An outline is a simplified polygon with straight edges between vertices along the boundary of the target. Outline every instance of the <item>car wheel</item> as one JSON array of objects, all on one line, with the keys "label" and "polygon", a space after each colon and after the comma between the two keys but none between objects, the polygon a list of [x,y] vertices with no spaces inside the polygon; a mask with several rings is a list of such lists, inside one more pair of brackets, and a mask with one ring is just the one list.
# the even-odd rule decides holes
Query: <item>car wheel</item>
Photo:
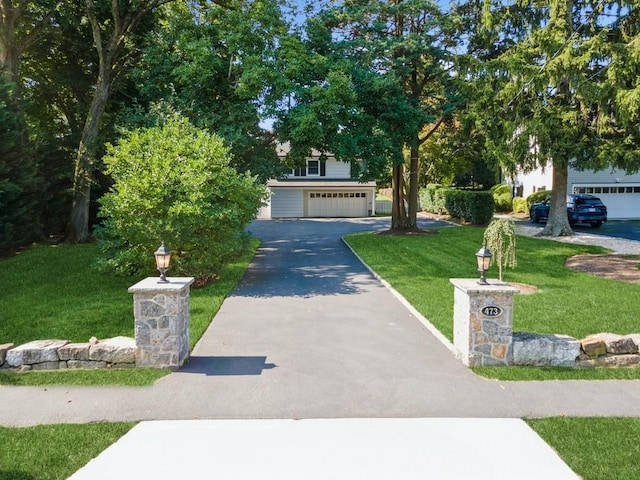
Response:
[{"label": "car wheel", "polygon": [[530,222],[535,223],[539,223],[539,217],[537,213],[538,212],[533,211],[531,212],[530,213]]},{"label": "car wheel", "polygon": [[601,221],[592,221],[590,223],[593,228],[597,228],[601,227],[601,226],[603,222]]}]

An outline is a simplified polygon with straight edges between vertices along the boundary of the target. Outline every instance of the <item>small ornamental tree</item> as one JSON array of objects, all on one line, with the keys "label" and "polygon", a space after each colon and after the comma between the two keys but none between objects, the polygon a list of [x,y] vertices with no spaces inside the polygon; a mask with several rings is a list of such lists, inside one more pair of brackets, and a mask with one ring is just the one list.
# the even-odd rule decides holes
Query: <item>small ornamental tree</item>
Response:
[{"label": "small ornamental tree", "polygon": [[505,218],[496,218],[489,224],[484,233],[484,242],[488,249],[492,252],[499,271],[499,280],[502,281],[502,271],[504,267],[516,268],[517,264],[516,253],[516,238],[515,227],[513,221]]},{"label": "small ornamental tree", "polygon": [[174,117],[161,126],[131,132],[115,146],[107,144],[107,154],[104,159],[106,171],[115,181],[109,192],[100,199],[100,215],[103,221],[96,233],[104,258],[100,265],[105,269],[131,275],[143,272],[152,273],[154,266],[153,253],[163,240],[172,252],[171,274],[194,276],[203,282],[214,278],[222,265],[241,251],[244,245],[245,227],[254,218],[265,197],[265,190],[250,176],[238,173],[229,166],[230,154],[220,138],[192,126],[186,119]]}]

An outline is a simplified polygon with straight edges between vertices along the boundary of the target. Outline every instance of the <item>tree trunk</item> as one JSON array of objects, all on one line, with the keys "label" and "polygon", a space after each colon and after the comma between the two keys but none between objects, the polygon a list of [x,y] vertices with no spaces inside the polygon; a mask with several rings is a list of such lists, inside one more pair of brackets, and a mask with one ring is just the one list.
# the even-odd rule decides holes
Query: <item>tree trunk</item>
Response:
[{"label": "tree trunk", "polygon": [[408,204],[408,229],[417,229],[418,193],[419,195],[419,144],[417,136],[412,142],[410,149],[410,164],[409,181]]},{"label": "tree trunk", "polygon": [[111,80],[110,72],[112,67],[110,60],[107,65],[101,66],[95,92],[85,124],[76,157],[72,197],[72,205],[69,223],[67,224],[66,241],[72,243],[83,243],[90,240],[89,223],[89,211],[91,195],[91,187],[93,180],[98,149],[99,129],[101,120],[110,94]]},{"label": "tree trunk", "polygon": [[392,169],[392,191],[393,195],[392,204],[392,221],[391,228],[393,229],[404,230],[409,228],[409,221],[405,204],[404,183],[404,163],[394,163]]},{"label": "tree trunk", "polygon": [[568,220],[566,200],[567,190],[568,166],[566,162],[555,162],[553,165],[552,188],[551,205],[547,223],[542,233],[543,236],[571,236],[573,232]]}]

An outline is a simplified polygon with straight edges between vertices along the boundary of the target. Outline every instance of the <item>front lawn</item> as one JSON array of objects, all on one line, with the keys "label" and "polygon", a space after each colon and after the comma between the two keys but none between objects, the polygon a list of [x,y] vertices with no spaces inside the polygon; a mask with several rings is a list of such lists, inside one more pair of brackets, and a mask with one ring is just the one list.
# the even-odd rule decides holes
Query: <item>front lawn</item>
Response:
[{"label": "front lawn", "polygon": [[30,479],[47,480],[64,480],[70,476],[126,433],[136,424],[133,423],[97,423],[85,425],[76,424],[54,425],[47,425],[24,428],[14,428],[0,427],[0,436],[2,443],[0,450],[0,479],[5,480],[26,480]]},{"label": "front lawn", "polygon": [[[118,336],[134,337],[133,296],[126,291],[132,285],[138,282],[141,278],[126,278],[101,274],[92,266],[99,253],[97,244],[37,246],[1,262],[0,289],[2,293],[2,309],[0,313],[0,344],[9,343],[19,344],[42,339],[61,339],[76,342],[88,342],[92,336],[102,339]],[[228,294],[240,280],[259,246],[260,241],[252,239],[249,247],[242,257],[226,265],[217,280],[202,288],[192,288],[190,292],[190,340],[192,349],[203,334]],[[0,384],[111,384],[146,385],[168,372],[141,369],[134,372],[130,370],[31,372],[19,376],[0,372]],[[154,261],[150,254],[150,264]]]},{"label": "front lawn", "polygon": [[640,441],[640,418],[577,418],[555,417],[546,419],[527,420],[527,422],[549,445],[555,449],[568,466],[585,480],[620,479],[628,479],[637,478],[640,474]]},{"label": "front lawn", "polygon": [[[514,302],[514,330],[550,334],[564,334],[580,339],[588,335],[603,332],[623,334],[638,333],[637,313],[640,309],[640,285],[605,279],[571,270],[564,266],[565,259],[573,255],[584,253],[607,253],[603,248],[562,243],[544,239],[517,236],[517,268],[503,271],[504,281],[529,284],[538,288],[538,292],[530,295],[516,295]],[[439,229],[436,234],[397,236],[366,233],[347,236],[345,240],[371,268],[387,281],[450,340],[453,340],[453,285],[449,282],[450,278],[477,278],[475,253],[482,244],[483,228],[452,227]],[[497,277],[497,269],[492,265],[488,278]]]}]

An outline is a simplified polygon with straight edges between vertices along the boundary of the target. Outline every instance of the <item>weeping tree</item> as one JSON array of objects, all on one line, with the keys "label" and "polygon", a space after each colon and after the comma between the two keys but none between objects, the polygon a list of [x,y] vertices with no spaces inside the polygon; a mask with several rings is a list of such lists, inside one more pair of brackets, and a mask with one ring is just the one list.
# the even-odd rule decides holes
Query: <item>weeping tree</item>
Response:
[{"label": "weeping tree", "polygon": [[[485,0],[481,2],[469,2],[482,10],[482,20],[473,34],[477,38],[494,39],[503,49],[475,64],[479,68],[470,75],[484,89],[474,106],[478,122],[487,132],[487,145],[489,153],[499,160],[505,170],[518,168],[526,171],[541,166],[553,166],[553,182],[550,215],[543,234],[553,236],[573,234],[566,213],[567,176],[569,168],[596,170],[611,167],[637,172],[639,165],[638,124],[630,119],[638,119],[637,82],[638,23],[636,2],[620,2],[593,0],[559,0],[519,3]],[[632,66],[620,65],[628,61]]]}]

